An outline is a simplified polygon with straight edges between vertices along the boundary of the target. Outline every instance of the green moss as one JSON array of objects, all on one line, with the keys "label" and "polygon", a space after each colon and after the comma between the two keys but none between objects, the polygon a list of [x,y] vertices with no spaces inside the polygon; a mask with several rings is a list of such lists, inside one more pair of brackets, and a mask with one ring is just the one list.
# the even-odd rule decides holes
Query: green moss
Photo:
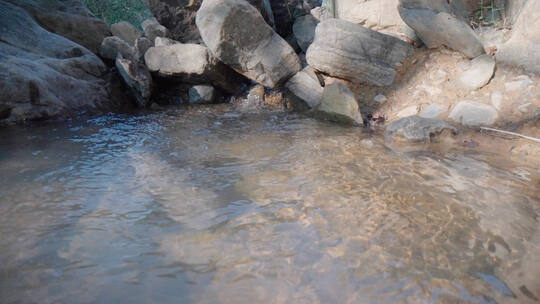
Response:
[{"label": "green moss", "polygon": [[145,5],[142,0],[82,0],[92,13],[109,24],[113,24],[123,20],[131,23],[135,26],[139,28],[142,21],[152,17],[151,14]]}]

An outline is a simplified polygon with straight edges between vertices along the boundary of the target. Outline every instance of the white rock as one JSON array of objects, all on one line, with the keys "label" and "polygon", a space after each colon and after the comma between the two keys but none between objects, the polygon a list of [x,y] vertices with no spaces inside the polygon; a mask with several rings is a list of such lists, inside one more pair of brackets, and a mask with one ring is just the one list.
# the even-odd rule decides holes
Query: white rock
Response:
[{"label": "white rock", "polygon": [[354,94],[347,86],[339,82],[334,82],[325,86],[321,103],[315,108],[315,113],[322,117],[333,121],[359,124],[363,124],[363,120]]},{"label": "white rock", "polygon": [[380,93],[378,94],[374,97],[374,101],[378,102],[379,103],[384,103],[387,99],[385,95],[384,97],[384,95]]},{"label": "white rock", "polygon": [[449,118],[456,122],[460,123],[464,125],[471,126],[490,125],[494,123],[498,115],[497,110],[492,106],[480,103],[469,101],[460,101],[454,108],[450,113]]},{"label": "white rock", "polygon": [[512,92],[527,89],[531,84],[532,86],[533,82],[528,76],[524,75],[523,75],[519,77],[514,81],[509,82],[505,83],[505,86],[506,90]]},{"label": "white rock", "polygon": [[491,95],[491,96],[490,100],[492,105],[498,110],[500,110],[502,105],[503,99],[503,93],[499,91],[494,91]]},{"label": "white rock", "polygon": [[480,56],[479,56],[472,60],[470,69],[462,73],[459,77],[457,81],[458,86],[463,89],[471,91],[480,89],[484,86],[490,81],[493,76],[495,68],[495,61],[490,55],[485,54]]},{"label": "white rock", "polygon": [[397,113],[397,117],[402,118],[414,115],[416,115],[418,112],[417,106],[409,106]]}]

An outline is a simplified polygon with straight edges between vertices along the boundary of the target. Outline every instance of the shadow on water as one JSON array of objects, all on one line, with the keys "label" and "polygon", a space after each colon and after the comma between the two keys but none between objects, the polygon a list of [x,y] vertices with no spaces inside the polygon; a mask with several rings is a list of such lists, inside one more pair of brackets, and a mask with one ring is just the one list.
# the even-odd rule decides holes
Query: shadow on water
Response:
[{"label": "shadow on water", "polygon": [[492,166],[488,160],[494,156],[432,151],[401,152],[389,149],[364,132],[283,113],[241,113],[225,106],[219,109],[199,108],[128,116],[105,116],[85,121],[2,130],[0,158],[0,228],[1,238],[0,297],[2,303],[31,302],[52,303],[56,302],[87,303],[116,301],[140,303],[246,303],[261,302],[284,303],[398,303],[405,302],[536,303],[540,293],[540,256],[538,168]]}]

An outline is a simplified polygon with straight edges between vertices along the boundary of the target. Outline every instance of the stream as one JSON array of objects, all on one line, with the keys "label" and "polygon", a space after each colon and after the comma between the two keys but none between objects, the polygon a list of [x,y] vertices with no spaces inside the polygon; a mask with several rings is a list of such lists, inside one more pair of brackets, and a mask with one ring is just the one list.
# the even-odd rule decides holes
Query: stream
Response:
[{"label": "stream", "polygon": [[502,155],[471,150],[391,149],[375,134],[363,129],[330,124],[296,114],[267,111],[247,111],[224,105],[122,115],[118,114],[60,122],[45,122],[0,129],[0,303],[403,303],[540,303],[540,168],[514,163]]}]

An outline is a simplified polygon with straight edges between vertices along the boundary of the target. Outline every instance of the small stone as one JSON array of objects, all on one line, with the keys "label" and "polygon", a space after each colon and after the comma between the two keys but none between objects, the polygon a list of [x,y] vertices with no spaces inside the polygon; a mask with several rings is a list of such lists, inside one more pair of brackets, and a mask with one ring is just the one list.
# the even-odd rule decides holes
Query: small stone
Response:
[{"label": "small stone", "polygon": [[135,54],[139,61],[143,62],[146,51],[152,47],[153,47],[153,44],[148,38],[144,37],[139,37],[135,42]]},{"label": "small stone", "polygon": [[162,46],[168,46],[180,43],[180,42],[164,37],[156,37],[154,41],[154,45],[157,47]]},{"label": "small stone", "polygon": [[138,30],[131,24],[130,23],[125,21],[122,21],[111,25],[111,31],[114,36],[118,36],[119,37],[125,41],[130,45],[133,46],[135,42],[138,38],[142,36],[142,33]]},{"label": "small stone", "polygon": [[528,102],[530,103],[523,104],[519,106],[518,105],[518,110],[523,113],[527,113],[528,111],[528,107],[532,105],[532,103]]},{"label": "small stone", "polygon": [[494,91],[491,95],[491,96],[490,100],[492,105],[498,110],[500,110],[502,105],[503,99],[503,93],[499,91]]},{"label": "small stone", "polygon": [[151,18],[146,20],[142,22],[142,26],[145,36],[151,41],[155,41],[156,36],[157,37],[169,37],[169,30],[160,24],[158,22],[155,18]]},{"label": "small stone", "polygon": [[378,94],[374,97],[374,101],[378,102],[379,103],[384,103],[387,99],[385,95],[384,97],[384,95],[380,93]]},{"label": "small stone", "polygon": [[265,99],[265,90],[264,86],[257,84],[251,88],[247,96],[249,102],[252,102],[263,103]]},{"label": "small stone", "polygon": [[512,92],[527,89],[531,84],[532,86],[533,82],[528,76],[524,75],[522,76],[517,78],[517,80],[505,83],[505,86],[506,90]]},{"label": "small stone", "polygon": [[417,106],[410,106],[406,108],[397,113],[397,117],[402,118],[414,115],[416,115],[418,112]]},{"label": "small stone", "polygon": [[490,125],[494,123],[498,115],[497,110],[492,106],[480,103],[469,101],[460,101],[454,108],[450,114],[449,118],[456,122],[464,125],[471,126]]},{"label": "small stone", "polygon": [[301,71],[295,74],[285,85],[288,90],[296,97],[302,100],[311,108],[317,106],[321,101],[323,93],[323,88],[320,84],[315,73],[312,68],[308,66]]},{"label": "small stone", "polygon": [[438,136],[446,130],[453,134],[457,134],[457,129],[444,121],[439,119],[424,118],[419,116],[413,115],[393,122],[386,128],[386,135],[391,137],[408,140],[408,141],[425,142],[433,141]]},{"label": "small stone", "polygon": [[356,99],[353,92],[345,85],[339,82],[334,82],[324,87],[322,101],[315,109],[315,114],[321,117],[332,121],[357,124],[361,125],[363,122]]},{"label": "small stone", "polygon": [[490,55],[484,54],[479,56],[472,60],[470,69],[462,73],[459,77],[457,81],[458,86],[462,89],[470,91],[477,90],[487,85],[493,76],[495,68],[495,61]]},{"label": "small stone", "polygon": [[443,107],[437,104],[430,104],[429,106],[422,110],[419,116],[425,118],[435,118],[439,116],[446,111]]},{"label": "small stone", "polygon": [[216,94],[214,87],[209,85],[197,85],[189,89],[189,102],[192,104],[208,104],[213,103],[215,102]]},{"label": "small stone", "polygon": [[100,49],[100,57],[111,60],[115,60],[119,54],[125,58],[132,58],[134,55],[134,49],[126,42],[122,39],[118,37],[114,36],[110,36],[105,38],[102,43]]}]

